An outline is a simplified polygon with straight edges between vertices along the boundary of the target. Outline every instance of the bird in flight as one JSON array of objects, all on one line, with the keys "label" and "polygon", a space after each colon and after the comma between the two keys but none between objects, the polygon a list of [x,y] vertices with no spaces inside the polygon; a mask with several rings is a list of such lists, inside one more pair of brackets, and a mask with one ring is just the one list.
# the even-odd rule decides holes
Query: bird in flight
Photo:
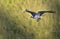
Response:
[{"label": "bird in flight", "polygon": [[56,13],[53,11],[38,11],[38,13],[31,11],[27,9],[25,11],[30,13],[32,16],[30,17],[37,20],[37,23],[41,18],[41,17],[43,14],[48,12],[49,13]]}]

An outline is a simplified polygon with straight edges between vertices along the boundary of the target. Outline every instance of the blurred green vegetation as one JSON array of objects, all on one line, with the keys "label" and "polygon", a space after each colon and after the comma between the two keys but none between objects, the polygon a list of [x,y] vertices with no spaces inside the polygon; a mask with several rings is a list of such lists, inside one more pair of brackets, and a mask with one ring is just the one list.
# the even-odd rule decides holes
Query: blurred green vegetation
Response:
[{"label": "blurred green vegetation", "polygon": [[[60,30],[59,32],[60,28],[60,17],[59,19],[60,15],[60,0],[0,0],[0,39],[60,39]],[[51,14],[47,13],[40,18],[42,18],[38,23],[35,19],[31,19],[30,17],[31,15],[29,13],[25,12],[25,9],[27,9],[31,10],[35,12],[37,12],[41,10],[52,10],[57,12],[53,14]]]}]

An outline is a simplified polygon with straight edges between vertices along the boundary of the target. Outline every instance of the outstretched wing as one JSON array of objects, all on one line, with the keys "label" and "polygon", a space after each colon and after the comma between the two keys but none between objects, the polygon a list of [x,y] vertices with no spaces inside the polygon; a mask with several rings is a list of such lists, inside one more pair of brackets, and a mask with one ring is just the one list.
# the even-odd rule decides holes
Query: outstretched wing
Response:
[{"label": "outstretched wing", "polygon": [[31,13],[34,17],[36,14],[37,13],[27,10],[26,8],[26,12],[27,12]]},{"label": "outstretched wing", "polygon": [[44,13],[48,12],[49,13],[54,13],[54,11],[40,11],[38,13],[41,17]]}]

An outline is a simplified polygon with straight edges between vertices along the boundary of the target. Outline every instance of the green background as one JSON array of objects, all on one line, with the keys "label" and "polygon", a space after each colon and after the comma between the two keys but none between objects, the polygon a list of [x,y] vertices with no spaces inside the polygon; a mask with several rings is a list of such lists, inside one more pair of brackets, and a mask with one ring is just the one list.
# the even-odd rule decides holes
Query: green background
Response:
[{"label": "green background", "polygon": [[[60,0],[0,0],[0,39],[60,39]],[[24,10],[27,9],[28,9],[32,11],[37,12],[43,10],[50,10],[55,11],[57,12],[53,14],[47,13],[46,13],[42,16],[41,17],[42,19],[38,22],[34,19],[32,19],[30,18],[31,14],[30,14]]]}]

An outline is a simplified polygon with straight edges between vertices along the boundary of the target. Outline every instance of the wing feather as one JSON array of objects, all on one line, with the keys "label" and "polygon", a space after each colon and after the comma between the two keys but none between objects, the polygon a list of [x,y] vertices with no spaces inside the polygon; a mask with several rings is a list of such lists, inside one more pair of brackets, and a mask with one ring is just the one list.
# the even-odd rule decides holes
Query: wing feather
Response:
[{"label": "wing feather", "polygon": [[28,11],[31,15],[35,16],[36,14],[36,13],[32,11],[26,10],[27,13]]},{"label": "wing feather", "polygon": [[41,17],[44,13],[48,12],[49,13],[54,13],[54,11],[40,11],[37,13],[40,14]]}]

